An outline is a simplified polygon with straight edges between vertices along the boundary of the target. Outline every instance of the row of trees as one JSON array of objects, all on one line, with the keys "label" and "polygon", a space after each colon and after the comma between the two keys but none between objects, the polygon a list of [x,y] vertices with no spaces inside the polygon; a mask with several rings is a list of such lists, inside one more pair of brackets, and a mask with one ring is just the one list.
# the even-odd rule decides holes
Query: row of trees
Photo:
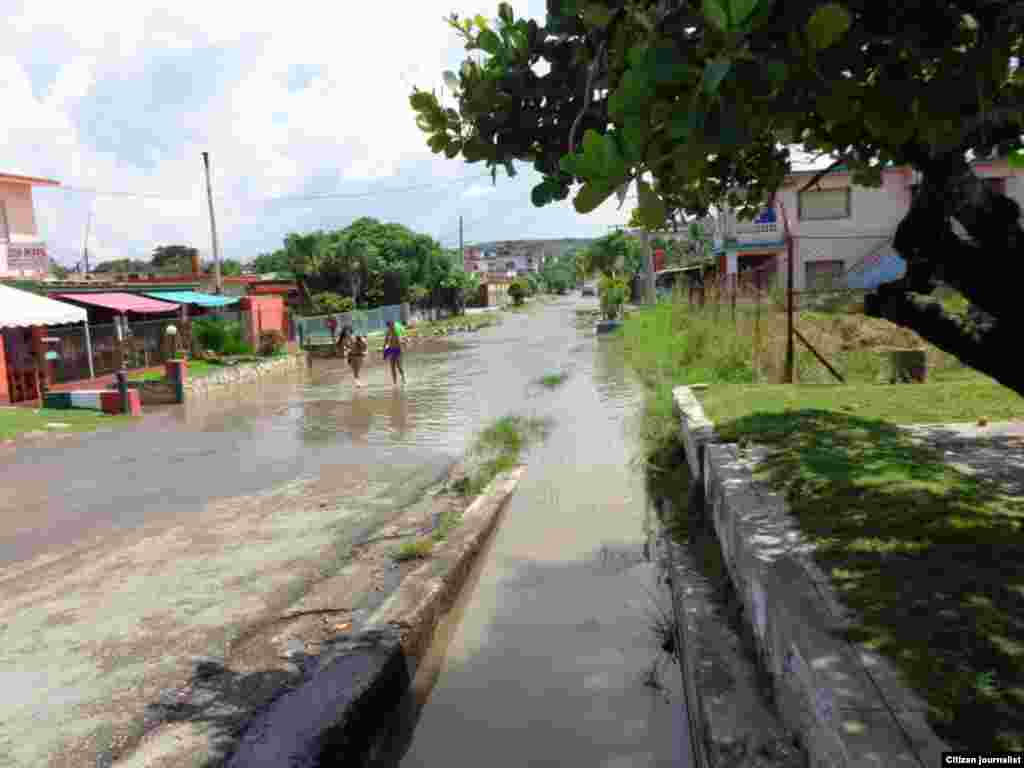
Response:
[{"label": "row of trees", "polygon": [[464,272],[462,256],[457,251],[443,248],[431,237],[417,233],[399,224],[383,222],[364,216],[343,229],[287,235],[282,248],[273,253],[260,255],[253,264],[258,272],[285,272],[293,276],[299,285],[307,310],[312,313],[347,311],[350,307],[369,308],[406,302],[418,307],[444,307],[460,312],[479,292],[478,276]]},{"label": "row of trees", "polygon": [[[191,274],[193,266],[193,258],[199,258],[199,249],[185,245],[162,245],[155,248],[149,260],[125,258],[103,262],[95,266],[91,271],[97,274],[124,273],[157,274]],[[236,276],[242,274],[242,263],[229,259],[221,262],[221,273],[225,276]],[[213,262],[203,262],[201,268],[205,274],[213,272]]]},{"label": "row of trees", "polygon": [[[1024,394],[1024,371],[1006,351],[1015,344],[1020,283],[1024,282],[1023,234],[1018,203],[981,183],[969,160],[997,154],[1023,164],[1024,104],[1024,3],[986,0],[938,0],[897,4],[843,0],[548,0],[546,22],[516,18],[509,3],[500,3],[496,20],[452,16],[447,22],[464,38],[469,54],[458,71],[445,75],[456,106],[442,105],[434,93],[414,90],[409,100],[432,151],[514,173],[515,162],[529,162],[544,178],[531,194],[538,207],[573,195],[576,211],[587,214],[615,194],[622,201],[635,184],[643,224],[658,230],[683,212],[698,217],[724,204],[750,219],[771,199],[791,168],[791,146],[847,166],[857,184],[878,186],[885,164],[908,165],[922,175],[909,212],[897,229],[894,246],[909,265],[904,279],[882,286],[865,304],[870,312],[907,327],[974,367]],[[960,291],[978,311],[965,316],[946,310],[933,294],[942,284]]]}]

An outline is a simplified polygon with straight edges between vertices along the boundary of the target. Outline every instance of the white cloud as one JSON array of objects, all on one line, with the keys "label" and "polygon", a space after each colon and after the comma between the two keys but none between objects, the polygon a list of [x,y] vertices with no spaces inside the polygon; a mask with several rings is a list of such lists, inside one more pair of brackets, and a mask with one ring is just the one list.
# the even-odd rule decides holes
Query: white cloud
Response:
[{"label": "white cloud", "polygon": [[[486,169],[430,154],[407,101],[412,86],[439,87],[441,70],[454,67],[464,56],[458,36],[441,21],[454,9],[463,16],[481,11],[479,0],[435,0],[403,5],[389,16],[373,5],[296,0],[287,4],[251,4],[240,14],[236,5],[180,0],[168,11],[154,3],[99,0],[85,4],[68,2],[25,4],[10,13],[0,34],[0,86],[8,119],[0,121],[0,171],[55,177],[71,188],[163,195],[175,201],[93,196],[68,190],[36,189],[40,231],[59,261],[78,259],[88,207],[94,210],[90,251],[98,258],[142,257],[160,243],[185,242],[209,252],[209,232],[200,152],[209,150],[224,257],[247,258],[279,246],[286,232],[343,224],[366,214],[444,236],[465,216],[468,239],[599,234],[629,214],[603,208],[584,218],[567,202],[535,210],[528,195],[536,175],[527,168],[518,180],[448,186],[358,198],[261,205],[253,201],[270,197],[394,189],[479,175]],[[528,11],[543,15],[545,0],[529,0]]]}]

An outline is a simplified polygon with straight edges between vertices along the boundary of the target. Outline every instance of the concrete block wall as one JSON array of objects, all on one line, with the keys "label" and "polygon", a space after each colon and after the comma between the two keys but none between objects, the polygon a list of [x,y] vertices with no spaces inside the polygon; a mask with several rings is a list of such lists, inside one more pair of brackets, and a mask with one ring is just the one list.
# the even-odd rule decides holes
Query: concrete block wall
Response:
[{"label": "concrete block wall", "polygon": [[897,671],[886,659],[848,642],[842,632],[857,618],[842,606],[829,580],[813,561],[813,548],[802,535],[782,496],[753,480],[753,471],[766,452],[760,448],[743,449],[720,441],[692,391],[684,387],[674,393],[689,466],[704,493],[705,511],[713,525],[726,566],[757,644],[761,663],[772,678],[776,704],[787,727],[798,733],[814,768],[859,768],[863,766],[905,766],[915,768],[938,765],[948,746],[940,741],[925,720],[925,703],[904,686]]}]

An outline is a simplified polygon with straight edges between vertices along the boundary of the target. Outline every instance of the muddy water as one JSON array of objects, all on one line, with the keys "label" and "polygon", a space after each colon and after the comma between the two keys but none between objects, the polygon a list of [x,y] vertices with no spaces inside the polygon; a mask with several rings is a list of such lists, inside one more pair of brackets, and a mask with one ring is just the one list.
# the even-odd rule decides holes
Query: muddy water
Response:
[{"label": "muddy water", "polygon": [[668,606],[659,590],[657,568],[648,558],[649,510],[641,477],[628,466],[633,453],[628,428],[640,394],[625,371],[620,341],[574,330],[570,304],[545,310],[531,325],[544,331],[518,350],[520,364],[533,370],[569,368],[569,378],[559,389],[535,393],[528,412],[555,420],[554,433],[530,455],[530,465],[473,580],[441,631],[402,711],[406,721],[392,736],[393,749],[377,763],[383,766],[486,765],[689,766],[688,735],[678,667],[666,656],[653,629],[654,617]]},{"label": "muddy water", "polygon": [[23,560],[96,536],[104,537],[166,517],[187,515],[215,500],[267,491],[299,477],[329,475],[333,467],[360,464],[386,481],[397,472],[435,471],[461,453],[480,423],[529,406],[537,394],[530,384],[544,373],[589,357],[565,319],[568,303],[531,315],[509,315],[502,326],[462,337],[462,345],[428,352],[412,351],[405,361],[409,384],[397,392],[379,364],[365,372],[368,386],[359,392],[352,387],[350,373],[340,361],[318,359],[312,369],[226,389],[182,406],[156,409],[136,427],[67,438],[53,444],[23,447],[0,466],[0,566]]}]

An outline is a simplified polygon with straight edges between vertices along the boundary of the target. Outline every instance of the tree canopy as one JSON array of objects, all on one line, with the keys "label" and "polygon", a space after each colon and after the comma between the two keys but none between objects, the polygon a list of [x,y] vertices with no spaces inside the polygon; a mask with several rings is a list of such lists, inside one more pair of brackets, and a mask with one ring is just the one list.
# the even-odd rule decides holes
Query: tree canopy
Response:
[{"label": "tree canopy", "polygon": [[275,264],[283,264],[296,278],[309,304],[315,294],[330,293],[351,298],[362,308],[404,302],[462,307],[479,285],[477,277],[464,272],[461,256],[453,251],[445,250],[429,236],[413,232],[400,224],[384,223],[369,217],[362,217],[343,229],[302,234],[292,233],[285,238],[284,247],[273,259]]},{"label": "tree canopy", "polygon": [[[499,4],[498,19],[451,17],[446,21],[464,37],[467,51],[485,55],[466,59],[457,73],[445,73],[457,108],[444,107],[433,93],[415,90],[409,99],[432,151],[514,173],[516,162],[530,162],[543,178],[531,193],[536,206],[567,198],[575,186],[575,210],[585,214],[635,183],[642,222],[657,229],[677,211],[700,216],[722,203],[749,219],[772,197],[791,168],[791,145],[845,163],[857,184],[879,185],[884,164],[910,165],[921,173],[920,189],[893,242],[909,266],[904,279],[884,286],[865,303],[871,312],[901,324],[1022,393],[1024,372],[1001,350],[1013,341],[1015,286],[1024,275],[1019,205],[981,183],[972,170],[970,156],[1001,152],[1019,160],[1024,119],[1024,74],[1016,67],[1023,46],[1024,3],[987,0],[911,0],[896,4],[855,0],[550,0],[546,22],[516,18],[508,3]],[[981,312],[963,317],[945,312],[931,295],[941,282],[958,290]]]}]

